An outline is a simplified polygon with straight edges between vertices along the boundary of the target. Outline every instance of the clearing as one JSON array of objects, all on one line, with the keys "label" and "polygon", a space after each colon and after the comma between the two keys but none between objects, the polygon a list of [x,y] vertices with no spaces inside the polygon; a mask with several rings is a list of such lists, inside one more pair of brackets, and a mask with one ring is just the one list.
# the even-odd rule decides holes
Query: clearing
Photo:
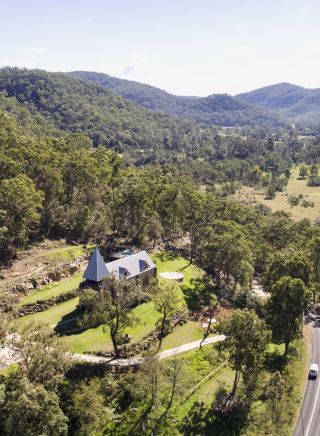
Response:
[{"label": "clearing", "polygon": [[[312,222],[320,216],[320,187],[311,187],[307,186],[308,179],[299,179],[299,166],[291,168],[291,176],[287,186],[283,192],[277,192],[275,198],[271,200],[265,200],[265,191],[245,186],[241,187],[233,197],[239,201],[248,204],[262,203],[271,208],[273,212],[282,210],[291,214],[293,219],[297,221],[308,217]],[[314,203],[314,207],[303,207],[300,200],[299,205],[292,206],[288,201],[290,196],[298,196],[303,195],[303,200]]]}]

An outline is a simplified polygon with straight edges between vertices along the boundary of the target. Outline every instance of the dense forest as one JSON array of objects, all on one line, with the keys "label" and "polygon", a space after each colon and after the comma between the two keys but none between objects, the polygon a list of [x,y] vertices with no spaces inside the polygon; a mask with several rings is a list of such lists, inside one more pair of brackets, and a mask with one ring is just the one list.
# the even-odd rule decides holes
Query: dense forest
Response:
[{"label": "dense forest", "polygon": [[177,116],[193,120],[204,125],[237,126],[264,126],[268,127],[287,126],[290,124],[283,117],[275,115],[268,111],[252,105],[226,94],[215,94],[202,98],[198,97],[176,96],[154,87],[136,82],[115,78],[102,73],[79,71],[69,72],[69,76],[89,82],[98,84],[113,91],[117,94],[145,108],[165,112]]},{"label": "dense forest", "polygon": [[[2,209],[2,258],[10,257],[15,250],[34,238],[43,236],[58,237],[86,241],[106,232],[100,226],[109,226],[108,230],[121,231],[116,222],[118,216],[123,217],[123,203],[129,205],[132,185],[139,181],[139,187],[133,187],[142,198],[133,200],[139,207],[131,216],[146,231],[151,222],[159,221],[159,225],[167,226],[169,218],[162,217],[158,208],[153,207],[154,220],[147,214],[142,220],[144,197],[151,203],[156,193],[169,202],[184,195],[178,191],[160,194],[164,186],[191,186],[195,182],[204,184],[215,193],[214,183],[220,183],[219,195],[232,194],[231,182],[239,182],[252,186],[260,186],[272,192],[283,189],[287,182],[292,164],[298,162],[319,162],[318,137],[300,139],[292,131],[243,128],[236,131],[219,130],[215,127],[201,129],[197,125],[141,109],[102,88],[73,79],[61,74],[3,68],[0,73],[1,104],[3,108],[0,121],[1,181],[0,209]],[[123,225],[133,240],[143,240],[142,235],[124,220]],[[153,178],[164,181],[163,187],[153,186]],[[20,206],[27,200],[29,206],[23,209],[25,217],[20,214]],[[174,206],[168,204],[159,208],[167,212]],[[175,217],[170,230],[175,231]],[[140,181],[145,179],[145,186],[141,188]],[[134,162],[138,168],[127,167]]]},{"label": "dense forest", "polygon": [[[120,244],[142,248],[165,244],[177,251],[176,241],[187,240],[184,256],[204,272],[187,287],[181,287],[188,317],[204,310],[209,323],[204,339],[212,332],[225,335],[225,340],[189,360],[187,370],[174,358],[161,363],[153,353],[145,354],[143,364],[133,368],[74,363],[66,352],[65,345],[49,326],[37,323],[15,323],[20,315],[9,295],[0,295],[0,342],[9,344],[21,357],[20,361],[0,378],[0,433],[6,435],[108,435],[287,434],[293,423],[297,405],[296,382],[292,374],[300,371],[302,313],[309,305],[319,301],[320,259],[320,228],[306,219],[295,221],[285,212],[272,213],[265,205],[246,206],[230,198],[235,182],[264,188],[270,196],[287,184],[292,164],[299,162],[312,163],[317,173],[320,160],[319,136],[299,136],[291,129],[242,126],[236,129],[222,129],[215,126],[202,127],[194,122],[141,108],[98,85],[86,83],[63,74],[5,68],[0,71],[0,263],[9,265],[20,251],[45,238],[60,239],[83,244],[96,243],[102,248]],[[138,302],[152,301],[159,316],[155,329],[158,345],[172,330],[172,317],[179,311],[177,286],[152,283],[145,291],[125,280],[111,280],[104,281],[98,294],[91,289],[78,290],[82,329],[98,327],[110,331],[115,357],[119,357],[124,328],[140,322],[132,313]],[[220,383],[211,394],[210,406],[195,402],[186,416],[177,415],[176,410],[180,395],[190,395],[188,383],[195,374],[207,380],[217,363],[230,371],[231,389]],[[252,293],[253,279],[259,279],[271,297],[262,301]],[[211,332],[211,320],[218,305],[229,313]]]}]

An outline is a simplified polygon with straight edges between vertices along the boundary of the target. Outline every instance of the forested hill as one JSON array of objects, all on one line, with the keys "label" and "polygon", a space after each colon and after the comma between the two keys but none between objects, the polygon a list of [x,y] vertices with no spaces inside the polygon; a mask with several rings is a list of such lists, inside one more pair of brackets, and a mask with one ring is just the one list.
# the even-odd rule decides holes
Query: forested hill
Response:
[{"label": "forested hill", "polygon": [[198,97],[176,96],[152,86],[132,81],[117,78],[101,73],[81,71],[70,72],[68,76],[89,82],[98,84],[106,88],[147,109],[164,111],[173,115],[190,119],[206,125],[235,126],[242,126],[246,125],[255,126],[282,126],[286,124],[286,120],[260,108],[251,105],[229,95],[225,94],[214,94],[207,97]]},{"label": "forested hill", "polygon": [[91,139],[94,145],[103,144],[120,152],[131,151],[135,153],[146,151],[177,150],[184,148],[185,137],[193,132],[195,128],[194,123],[178,119],[166,114],[157,113],[143,109],[105,89],[100,86],[73,79],[62,73],[51,73],[39,70],[32,70],[12,68],[5,68],[0,70],[0,107],[11,113],[20,124],[25,125],[27,130],[33,133],[49,134],[53,136],[61,136],[65,132],[81,132],[87,134]]},{"label": "forested hill", "polygon": [[308,89],[288,83],[282,83],[265,87],[249,92],[240,94],[236,96],[244,102],[257,105],[263,108],[275,110],[279,113],[291,117],[295,117],[297,120],[307,122],[320,121],[320,89]]}]

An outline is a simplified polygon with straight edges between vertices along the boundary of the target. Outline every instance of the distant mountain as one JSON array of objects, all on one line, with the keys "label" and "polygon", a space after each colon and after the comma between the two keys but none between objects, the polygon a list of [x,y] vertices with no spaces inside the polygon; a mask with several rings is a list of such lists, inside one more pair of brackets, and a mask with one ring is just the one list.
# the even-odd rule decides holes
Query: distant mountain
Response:
[{"label": "distant mountain", "polygon": [[246,125],[255,126],[277,126],[286,124],[283,118],[257,107],[242,101],[227,94],[214,94],[207,97],[198,97],[176,96],[155,87],[149,85],[127,80],[116,78],[103,73],[80,71],[75,71],[67,74],[71,77],[100,85],[133,102],[138,105],[148,109],[166,112],[176,116],[186,118],[207,125],[232,126],[242,126]]},{"label": "distant mountain", "polygon": [[273,110],[282,115],[294,118],[299,121],[308,122],[320,121],[320,89],[308,89],[288,83],[282,83],[274,85],[261,88],[250,92],[239,94],[235,97],[246,103],[253,104],[266,109]]}]

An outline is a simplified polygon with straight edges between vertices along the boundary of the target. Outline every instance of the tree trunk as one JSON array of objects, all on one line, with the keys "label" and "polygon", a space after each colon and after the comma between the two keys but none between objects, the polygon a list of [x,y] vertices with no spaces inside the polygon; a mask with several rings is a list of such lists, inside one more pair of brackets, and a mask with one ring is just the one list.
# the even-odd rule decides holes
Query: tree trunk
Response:
[{"label": "tree trunk", "polygon": [[230,396],[231,394],[231,398],[232,396],[233,398],[236,393],[240,377],[240,371],[236,370],[235,375],[233,386],[232,390]]},{"label": "tree trunk", "polygon": [[116,335],[116,334],[110,332],[110,334],[114,350],[115,356],[117,359],[120,355],[120,354],[117,342]]},{"label": "tree trunk", "polygon": [[158,349],[159,351],[161,347],[164,334],[164,329],[167,316],[166,311],[165,311],[163,315],[162,324],[161,322],[161,327],[159,335],[159,342]]}]

